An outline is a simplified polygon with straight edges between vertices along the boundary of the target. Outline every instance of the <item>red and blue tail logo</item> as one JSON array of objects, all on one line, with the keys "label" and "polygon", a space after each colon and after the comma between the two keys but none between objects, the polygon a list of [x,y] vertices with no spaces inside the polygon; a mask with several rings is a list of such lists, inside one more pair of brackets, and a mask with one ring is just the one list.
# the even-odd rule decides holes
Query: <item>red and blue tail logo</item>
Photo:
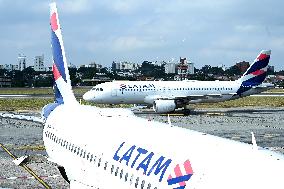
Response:
[{"label": "red and blue tail logo", "polygon": [[77,102],[73,93],[68,69],[63,42],[60,25],[59,22],[57,10],[56,3],[51,3],[50,6],[50,15],[51,37],[51,42],[53,57],[53,73],[55,81],[54,89],[55,93],[56,103],[62,103],[66,104],[66,102],[70,103]]},{"label": "red and blue tail logo", "polygon": [[190,161],[188,160],[186,160],[183,165],[182,168],[178,163],[174,169],[174,176],[170,175],[169,176],[167,182],[169,183],[167,184],[171,186],[175,189],[184,189],[186,186],[186,182],[189,181],[193,174],[193,172]]},{"label": "red and blue tail logo", "polygon": [[252,87],[260,85],[265,79],[267,75],[267,70],[270,58],[271,52],[271,50],[262,50],[261,52],[254,61],[253,63],[243,75],[240,79],[241,83],[241,85],[238,91],[237,90],[237,95],[240,95],[245,92],[251,89]]},{"label": "red and blue tail logo", "polygon": [[51,39],[52,43],[53,59],[54,63],[53,66],[53,72],[55,80],[55,82],[58,78],[62,77],[63,78],[65,82],[67,82],[66,77],[64,64],[63,55],[63,45],[64,44],[60,43],[59,36],[61,32],[57,32],[59,27],[57,16],[57,13],[55,12],[53,13],[52,13],[50,22],[51,28]]}]

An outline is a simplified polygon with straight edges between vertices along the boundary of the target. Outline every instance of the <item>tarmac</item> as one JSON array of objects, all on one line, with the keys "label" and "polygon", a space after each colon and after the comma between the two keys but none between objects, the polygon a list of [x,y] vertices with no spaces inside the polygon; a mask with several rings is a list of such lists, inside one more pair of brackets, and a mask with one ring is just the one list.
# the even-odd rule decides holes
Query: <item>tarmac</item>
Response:
[{"label": "tarmac", "polygon": [[[190,115],[186,116],[179,114],[172,114],[170,118],[172,125],[202,132],[242,142],[251,143],[251,131],[255,136],[257,145],[284,154],[284,108],[254,107],[248,108],[209,109],[199,109],[192,111]],[[13,117],[4,117],[0,115],[0,142],[16,156],[30,155],[30,161],[27,165],[52,188],[69,188],[68,184],[61,176],[55,165],[47,161],[42,138],[43,125],[39,122],[31,120],[20,120]],[[15,165],[12,161],[13,160],[5,151],[0,148],[0,188],[43,188],[45,187],[36,180],[21,167]],[[168,123],[168,116],[155,114],[148,110],[147,113],[139,113],[136,115],[150,120]],[[32,112],[29,115],[40,117],[39,113]]]}]

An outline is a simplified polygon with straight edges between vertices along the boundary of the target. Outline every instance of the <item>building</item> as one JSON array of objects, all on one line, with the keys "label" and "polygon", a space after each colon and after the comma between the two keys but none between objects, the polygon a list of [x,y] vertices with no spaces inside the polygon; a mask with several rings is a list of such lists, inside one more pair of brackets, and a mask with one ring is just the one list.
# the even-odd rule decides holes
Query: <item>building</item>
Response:
[{"label": "building", "polygon": [[102,69],[102,65],[101,64],[97,64],[94,62],[90,64],[83,65],[80,67],[90,68],[94,68],[98,71],[100,71]]},{"label": "building", "polygon": [[180,58],[180,62],[177,66],[178,73],[180,80],[184,80],[187,79],[189,74],[194,74],[194,63],[188,62],[186,58]]},{"label": "building", "polygon": [[40,55],[42,56],[36,56],[34,62],[34,70],[37,71],[46,71],[45,67],[44,66],[44,55]]},{"label": "building", "polygon": [[270,72],[274,72],[274,66],[268,65],[268,71]]},{"label": "building", "polygon": [[164,65],[165,69],[165,73],[168,74],[173,74],[171,73],[175,74],[176,72],[176,63],[167,63]]},{"label": "building", "polygon": [[133,71],[138,69],[139,67],[139,65],[135,63],[123,62],[117,62],[113,61],[112,66],[112,70],[115,71]]},{"label": "building", "polygon": [[7,77],[0,77],[0,87],[11,87],[11,83],[12,84],[11,78]]},{"label": "building", "polygon": [[18,57],[18,70],[22,71],[23,70],[26,68],[26,56],[24,55],[19,54]]},{"label": "building", "polygon": [[249,62],[243,61],[241,62],[239,62],[235,64],[239,69],[241,72],[242,73],[243,73],[248,69],[250,65]]},{"label": "building", "polygon": [[194,63],[190,62],[188,64],[188,71],[187,69],[188,73],[188,74],[193,75],[194,73]]},{"label": "building", "polygon": [[19,70],[19,65],[7,64],[3,65],[0,66],[1,69],[6,69],[4,70],[10,71]]}]

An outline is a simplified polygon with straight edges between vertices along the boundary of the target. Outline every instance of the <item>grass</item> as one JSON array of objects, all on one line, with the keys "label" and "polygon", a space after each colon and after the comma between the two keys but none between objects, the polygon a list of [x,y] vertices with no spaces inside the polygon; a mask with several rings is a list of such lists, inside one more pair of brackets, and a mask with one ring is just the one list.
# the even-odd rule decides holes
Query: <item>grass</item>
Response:
[{"label": "grass", "polygon": [[[252,97],[247,97],[235,100],[216,103],[196,104],[192,107],[199,108],[220,108],[241,107],[253,107],[257,106],[276,107],[284,107],[284,97],[266,97],[264,96],[256,97],[250,96]],[[16,99],[0,99],[0,111],[18,111],[23,110],[40,111],[43,106],[54,101],[52,98],[44,98]],[[52,95],[53,93],[52,88],[0,88],[0,94],[48,94]],[[100,107],[113,107],[128,108],[133,106],[131,105],[115,105],[115,106],[96,104],[92,103],[82,100],[82,103],[88,105],[94,105]],[[74,87],[74,93],[81,96],[92,87]],[[273,89],[268,92],[276,93],[284,92],[284,89]]]},{"label": "grass", "polygon": [[[0,94],[12,94],[17,95],[21,94],[28,95],[53,95],[53,91],[52,87],[47,87],[49,88],[0,88]],[[86,92],[92,88],[90,87],[73,87],[73,88],[75,95],[82,95]]]},{"label": "grass", "polygon": [[254,107],[258,106],[272,107],[284,107],[284,97],[262,96],[258,97],[250,96],[248,97],[246,97],[234,100],[216,103],[197,104],[193,106],[197,108],[221,108],[240,107]]},{"label": "grass", "polygon": [[[284,107],[284,97],[247,97],[239,99],[230,101],[228,101],[218,103],[214,103],[196,104],[192,106],[195,108],[220,108],[243,107]],[[40,111],[43,106],[54,101],[53,100],[52,98],[32,98],[30,99],[0,99],[0,111],[18,111],[27,110],[36,111]],[[107,104],[106,105],[93,103],[82,100],[82,104],[89,105],[93,105],[99,107],[105,107],[128,108],[133,106],[131,105],[124,105],[126,104],[111,106]]]},{"label": "grass", "polygon": [[0,111],[15,111],[26,110],[37,111],[41,110],[42,107],[49,103],[53,103],[53,99],[51,98],[44,98],[46,99],[41,98],[21,99],[16,99],[12,98],[14,99],[0,99]]}]

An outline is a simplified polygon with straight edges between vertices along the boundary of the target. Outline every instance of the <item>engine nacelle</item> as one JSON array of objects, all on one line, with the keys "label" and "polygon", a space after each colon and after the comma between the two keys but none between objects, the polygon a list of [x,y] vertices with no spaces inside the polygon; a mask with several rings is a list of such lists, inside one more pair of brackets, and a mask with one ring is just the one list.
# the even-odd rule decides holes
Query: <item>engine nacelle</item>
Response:
[{"label": "engine nacelle", "polygon": [[165,113],[173,111],[176,109],[176,104],[174,100],[155,100],[153,104],[153,108],[155,112],[160,113]]}]

